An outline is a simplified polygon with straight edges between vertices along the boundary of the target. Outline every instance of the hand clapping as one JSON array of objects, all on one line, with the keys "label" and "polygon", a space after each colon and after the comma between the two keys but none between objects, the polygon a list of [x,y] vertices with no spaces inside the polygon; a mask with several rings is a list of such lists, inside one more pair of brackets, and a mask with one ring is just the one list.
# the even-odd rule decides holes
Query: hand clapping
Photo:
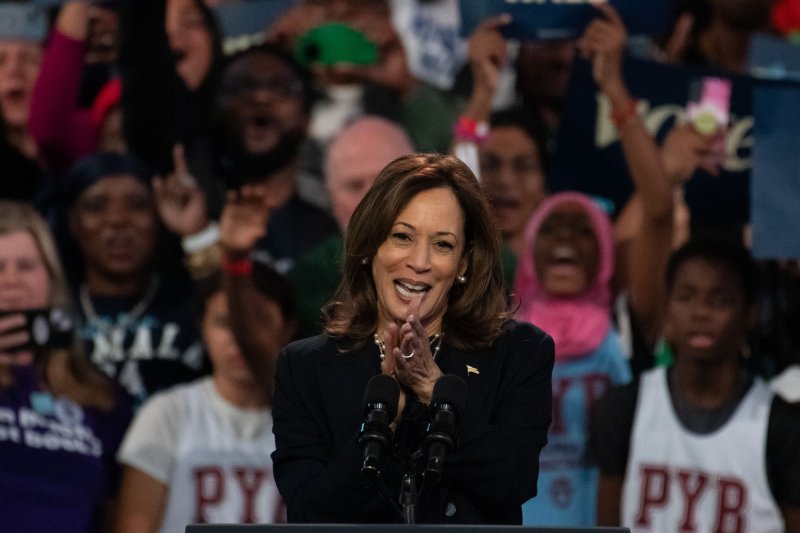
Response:
[{"label": "hand clapping", "polygon": [[390,324],[383,333],[386,357],[381,365],[384,374],[394,374],[403,387],[414,394],[418,401],[426,404],[430,402],[434,384],[443,374],[434,360],[430,346],[427,333],[419,317],[421,298],[414,298],[408,306],[408,317],[405,323],[400,326],[395,323]]}]

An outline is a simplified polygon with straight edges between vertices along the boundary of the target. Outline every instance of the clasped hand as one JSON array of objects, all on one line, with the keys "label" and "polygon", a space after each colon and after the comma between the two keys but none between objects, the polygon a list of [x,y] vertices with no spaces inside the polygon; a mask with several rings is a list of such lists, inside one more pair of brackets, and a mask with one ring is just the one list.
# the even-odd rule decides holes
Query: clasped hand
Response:
[{"label": "clasped hand", "polygon": [[434,360],[427,333],[419,317],[421,298],[416,298],[409,304],[406,322],[401,325],[391,322],[382,333],[385,350],[385,357],[381,364],[382,373],[394,376],[401,385],[401,393],[397,417],[392,425],[394,429],[400,422],[406,399],[406,394],[411,394],[420,402],[424,404],[430,403],[434,385],[443,373]]}]

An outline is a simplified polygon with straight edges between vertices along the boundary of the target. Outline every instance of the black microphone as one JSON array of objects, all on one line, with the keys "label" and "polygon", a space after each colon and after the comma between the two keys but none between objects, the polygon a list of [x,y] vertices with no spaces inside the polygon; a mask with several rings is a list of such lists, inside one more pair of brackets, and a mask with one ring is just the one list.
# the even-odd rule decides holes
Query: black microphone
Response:
[{"label": "black microphone", "polygon": [[380,374],[371,378],[367,385],[364,400],[365,418],[360,427],[357,441],[359,446],[363,448],[363,460],[361,468],[362,475],[372,480],[377,480],[380,475],[380,461],[382,452],[390,447],[393,435],[390,425],[395,418],[397,413],[400,391],[398,382],[391,376]]},{"label": "black microphone", "polygon": [[427,426],[424,441],[424,447],[427,451],[427,462],[423,475],[425,479],[437,483],[441,478],[447,453],[453,450],[457,443],[457,426],[466,401],[467,391],[467,386],[464,380],[455,375],[444,375],[435,382],[430,407],[431,418]]}]

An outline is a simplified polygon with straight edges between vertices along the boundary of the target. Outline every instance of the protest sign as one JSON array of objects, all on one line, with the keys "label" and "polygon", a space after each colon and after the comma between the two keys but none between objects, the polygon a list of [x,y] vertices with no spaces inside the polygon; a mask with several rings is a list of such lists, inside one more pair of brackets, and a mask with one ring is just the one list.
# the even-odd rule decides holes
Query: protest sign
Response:
[{"label": "protest sign", "polygon": [[[488,17],[502,13],[512,14],[512,22],[502,29],[505,37],[523,40],[546,39],[566,39],[578,37],[590,20],[597,16],[597,9],[591,4],[597,0],[460,0],[461,26],[462,35],[469,35],[477,25]],[[658,35],[667,30],[671,16],[671,2],[667,0],[608,0],[621,15],[630,34]]]},{"label": "protest sign", "polygon": [[[732,81],[730,121],[725,143],[725,156],[719,177],[698,171],[685,186],[686,198],[695,221],[728,224],[746,222],[749,211],[749,180],[753,122],[751,97],[754,80],[748,77],[731,75],[707,69],[673,66],[642,60],[628,59],[624,66],[625,79],[631,93],[639,102],[639,112],[644,117],[648,130],[660,138],[679,120],[683,119],[691,87],[705,76],[725,77]],[[573,189],[608,198],[613,201],[617,211],[623,207],[633,188],[621,148],[617,131],[610,119],[610,104],[593,82],[590,63],[578,59],[574,67],[570,87],[566,98],[550,182],[555,190]]]}]

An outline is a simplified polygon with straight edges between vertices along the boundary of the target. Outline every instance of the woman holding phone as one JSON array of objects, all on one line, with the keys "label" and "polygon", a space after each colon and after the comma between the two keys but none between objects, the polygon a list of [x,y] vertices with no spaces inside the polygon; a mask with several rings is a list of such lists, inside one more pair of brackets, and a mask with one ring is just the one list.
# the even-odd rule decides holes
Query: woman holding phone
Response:
[{"label": "woman holding phone", "polygon": [[[112,385],[90,364],[67,331],[70,317],[65,311],[68,298],[65,280],[53,240],[44,221],[29,204],[0,200],[0,511],[4,530],[82,532],[104,530],[104,512],[114,476],[114,454],[129,419],[128,409],[118,401]],[[48,322],[63,334],[46,336],[42,334]],[[28,319],[38,315],[36,322]]]}]

